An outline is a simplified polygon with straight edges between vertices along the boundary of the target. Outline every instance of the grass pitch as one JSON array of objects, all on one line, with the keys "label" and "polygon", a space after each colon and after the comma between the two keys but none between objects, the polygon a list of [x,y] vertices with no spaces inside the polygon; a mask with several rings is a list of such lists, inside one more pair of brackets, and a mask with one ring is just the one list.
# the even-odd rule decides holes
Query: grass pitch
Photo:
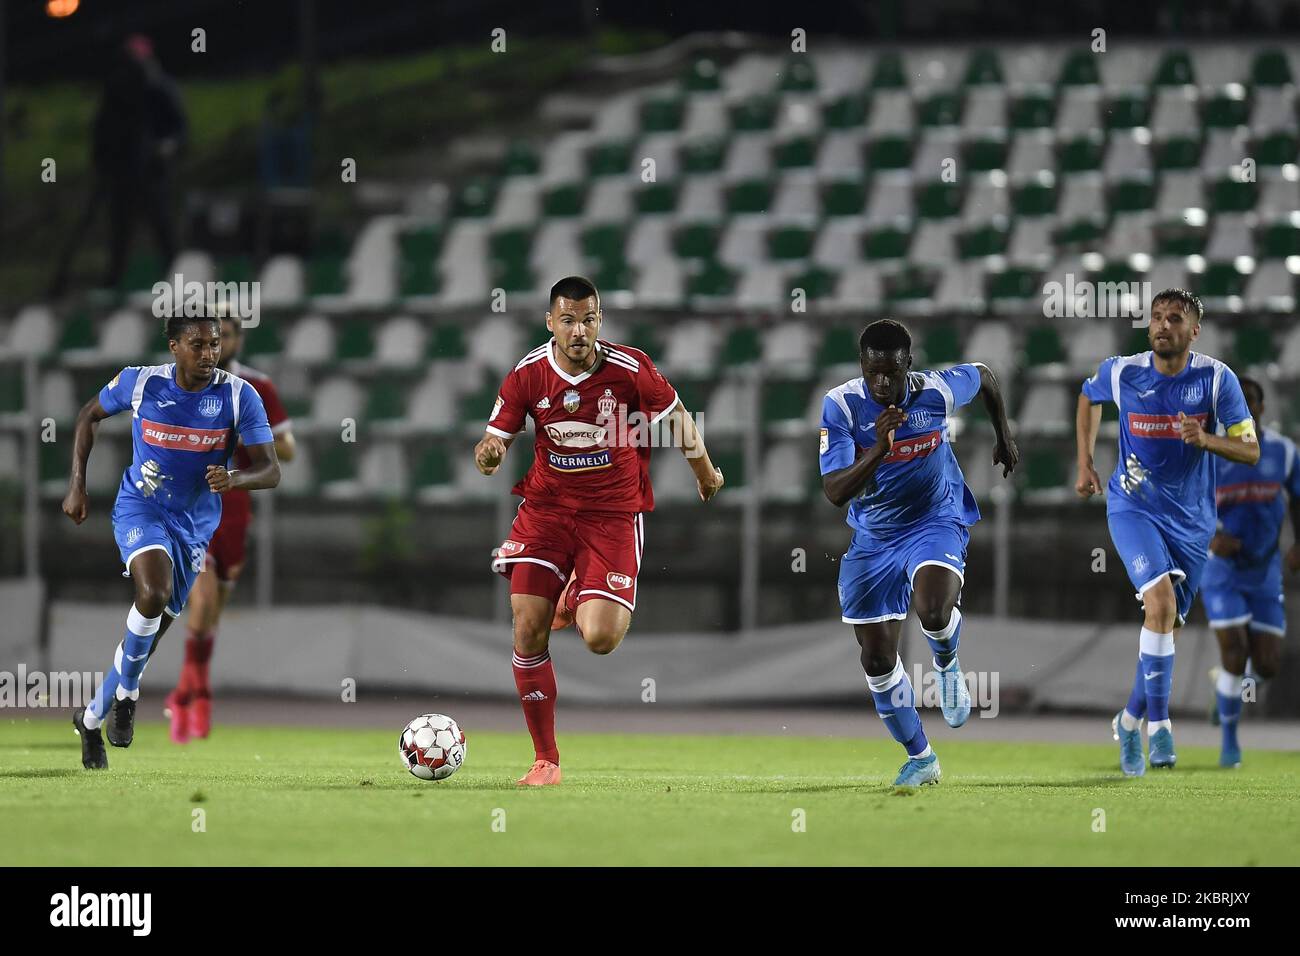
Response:
[{"label": "grass pitch", "polygon": [[321,865],[832,864],[855,865],[1295,865],[1300,862],[1300,753],[1248,751],[1242,771],[1220,771],[1209,748],[1180,748],[1178,768],[1129,781],[1118,774],[1116,745],[945,743],[939,751],[945,778],[939,786],[897,793],[890,784],[901,761],[900,749],[889,739],[562,734],[565,781],[559,788],[521,792],[512,783],[531,762],[526,735],[468,732],[467,764],[445,783],[424,783],[404,772],[396,753],[397,731],[219,726],[212,739],[174,747],[160,723],[141,722],[130,750],[109,749],[110,770],[94,773],[81,769],[79,741],[64,721],[0,719],[0,865]]}]

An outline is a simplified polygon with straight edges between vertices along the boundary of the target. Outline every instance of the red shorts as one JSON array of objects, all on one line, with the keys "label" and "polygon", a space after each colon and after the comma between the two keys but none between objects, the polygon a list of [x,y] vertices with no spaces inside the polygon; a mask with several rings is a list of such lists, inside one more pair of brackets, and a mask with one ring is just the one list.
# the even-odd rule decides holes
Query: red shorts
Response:
[{"label": "red shorts", "polygon": [[221,521],[208,546],[204,567],[214,569],[220,582],[232,583],[238,578],[246,559],[246,542],[248,527],[251,520],[251,503],[246,492],[241,499],[236,492],[228,492],[223,503],[223,511]]},{"label": "red shorts", "polygon": [[526,500],[519,508],[508,538],[501,544],[491,568],[511,580],[511,593],[537,595],[556,604],[571,573],[576,573],[577,604],[593,599],[611,600],[634,611],[644,537],[644,515],[630,512],[594,512],[534,505]]}]

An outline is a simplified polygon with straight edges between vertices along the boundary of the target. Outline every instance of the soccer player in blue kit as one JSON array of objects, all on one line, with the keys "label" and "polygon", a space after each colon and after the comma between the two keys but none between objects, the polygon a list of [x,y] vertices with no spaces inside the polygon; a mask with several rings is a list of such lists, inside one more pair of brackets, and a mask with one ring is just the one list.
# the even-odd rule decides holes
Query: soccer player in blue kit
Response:
[{"label": "soccer player in blue kit", "polygon": [[1259,382],[1241,376],[1240,383],[1252,416],[1257,424],[1260,450],[1259,463],[1253,467],[1232,462],[1218,464],[1215,490],[1219,526],[1210,543],[1210,555],[1203,577],[1203,597],[1210,623],[1220,646],[1221,665],[1215,678],[1217,711],[1222,733],[1220,765],[1226,768],[1240,767],[1242,757],[1236,729],[1243,704],[1243,679],[1249,663],[1255,682],[1276,676],[1280,663],[1282,639],[1286,632],[1280,537],[1289,495],[1291,520],[1297,542],[1288,552],[1285,561],[1292,574],[1300,570],[1300,463],[1294,441],[1263,426],[1264,394]]},{"label": "soccer player in blue kit", "polygon": [[1144,609],[1138,660],[1129,701],[1112,722],[1121,751],[1120,768],[1127,777],[1145,773],[1141,734],[1142,717],[1148,720],[1149,761],[1152,768],[1172,768],[1177,761],[1168,709],[1173,677],[1175,628],[1182,626],[1197,592],[1216,524],[1214,455],[1253,466],[1261,456],[1253,422],[1236,375],[1224,363],[1189,349],[1199,334],[1203,311],[1199,298],[1183,290],[1169,288],[1152,299],[1148,335],[1152,351],[1104,359],[1097,373],[1084,383],[1077,408],[1078,494],[1085,499],[1103,490],[1093,459],[1102,412],[1100,402],[1118,405],[1120,425],[1119,462],[1106,488],[1109,531]]},{"label": "soccer player in blue kit", "polygon": [[990,369],[976,362],[941,371],[912,371],[911,336],[901,323],[884,319],[870,324],[859,338],[862,375],[831,390],[824,399],[820,435],[820,467],[825,495],[836,507],[849,503],[847,521],[855,533],[840,566],[839,591],[843,621],[853,625],[864,669],[878,715],[908,754],[894,785],[909,786],[938,783],[941,772],[914,705],[914,692],[898,652],[901,624],[913,606],[932,651],[940,682],[940,707],[948,725],[959,728],[969,716],[972,703],[957,656],[962,618],[959,607],[970,526],[980,519],[978,508],[952,451],[949,421],[956,410],[981,395],[998,439],[991,461],[1004,466],[1004,478],[1017,466],[1019,454],[1011,435],[1001,391]]},{"label": "soccer player in blue kit", "polygon": [[[71,476],[62,511],[79,526],[90,508],[85,485],[86,466],[99,422],[122,411],[132,411],[133,462],[124,473],[112,514],[114,534],[126,572],[133,579],[135,598],[112,667],[91,704],[73,715],[73,725],[81,738],[83,767],[96,770],[108,767],[102,729],[107,722],[108,741],[119,748],[131,745],[141,675],[155,645],[184,607],[188,593],[203,566],[208,542],[221,517],[221,494],[237,487],[251,490],[276,487],[281,473],[264,407],[255,389],[242,379],[217,367],[221,346],[220,322],[215,318],[175,316],[166,321],[166,333],[174,364],[125,368],[83,406],[76,421]],[[226,465],[239,437],[251,460],[248,468],[227,471]]]}]

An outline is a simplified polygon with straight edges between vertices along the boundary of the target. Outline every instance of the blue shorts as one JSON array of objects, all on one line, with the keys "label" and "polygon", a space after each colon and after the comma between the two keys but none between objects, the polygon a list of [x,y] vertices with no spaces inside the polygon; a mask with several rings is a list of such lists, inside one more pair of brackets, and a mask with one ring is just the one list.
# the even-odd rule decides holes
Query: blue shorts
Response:
[{"label": "blue shorts", "polygon": [[1244,625],[1250,629],[1285,636],[1286,619],[1280,559],[1258,572],[1253,569],[1246,573],[1240,573],[1231,561],[1220,558],[1210,557],[1204,577],[1203,599],[1211,628],[1218,629]]},{"label": "blue shorts", "polygon": [[949,520],[919,526],[886,541],[870,538],[860,532],[855,533],[850,548],[841,561],[839,577],[839,593],[843,622],[851,624],[865,624],[906,619],[912,596],[912,579],[919,568],[926,565],[939,565],[949,568],[963,581],[969,533],[963,525]]},{"label": "blue shorts", "polygon": [[1179,540],[1167,534],[1150,518],[1140,512],[1129,510],[1107,515],[1112,540],[1124,563],[1139,600],[1166,575],[1170,576],[1175,592],[1178,614],[1186,620],[1199,589],[1202,573],[1208,557],[1209,538],[1197,544]]},{"label": "blue shorts", "polygon": [[178,617],[183,609],[192,586],[202,570],[208,542],[204,540],[190,540],[167,520],[163,509],[151,503],[119,496],[112,513],[114,534],[125,569],[122,576],[130,576],[130,562],[141,552],[156,549],[165,551],[171,560],[173,577],[172,592],[166,611],[171,617]]}]

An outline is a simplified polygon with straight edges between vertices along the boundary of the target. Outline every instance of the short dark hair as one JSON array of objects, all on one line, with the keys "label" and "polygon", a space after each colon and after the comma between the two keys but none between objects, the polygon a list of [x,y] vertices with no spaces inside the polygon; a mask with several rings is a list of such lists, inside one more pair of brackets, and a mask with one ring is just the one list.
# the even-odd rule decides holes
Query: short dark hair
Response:
[{"label": "short dark hair", "polygon": [[580,300],[595,296],[599,310],[599,294],[594,284],[588,279],[582,276],[573,275],[563,278],[556,282],[551,288],[548,300],[548,307],[554,303],[557,298],[561,297],[572,300]]},{"label": "short dark hair", "polygon": [[[1248,376],[1239,376],[1239,383],[1244,393],[1248,390],[1254,390],[1258,398],[1260,403],[1264,402],[1265,394],[1262,384],[1255,379]],[[1247,399],[1249,403],[1248,395]]]},{"label": "short dark hair", "polygon": [[167,340],[178,340],[182,337],[189,326],[210,322],[218,324],[218,335],[220,331],[220,321],[217,317],[203,316],[189,316],[183,315],[170,316],[165,320],[164,329]]},{"label": "short dark hair", "polygon": [[1156,302],[1163,301],[1177,302],[1184,311],[1190,310],[1198,323],[1203,319],[1204,310],[1201,299],[1189,291],[1181,288],[1170,288],[1162,291],[1152,298],[1151,305],[1154,306]]},{"label": "short dark hair", "polygon": [[912,342],[911,336],[905,326],[895,320],[882,319],[868,325],[860,335],[860,352],[865,353],[869,350],[885,352],[903,351],[910,354]]}]

